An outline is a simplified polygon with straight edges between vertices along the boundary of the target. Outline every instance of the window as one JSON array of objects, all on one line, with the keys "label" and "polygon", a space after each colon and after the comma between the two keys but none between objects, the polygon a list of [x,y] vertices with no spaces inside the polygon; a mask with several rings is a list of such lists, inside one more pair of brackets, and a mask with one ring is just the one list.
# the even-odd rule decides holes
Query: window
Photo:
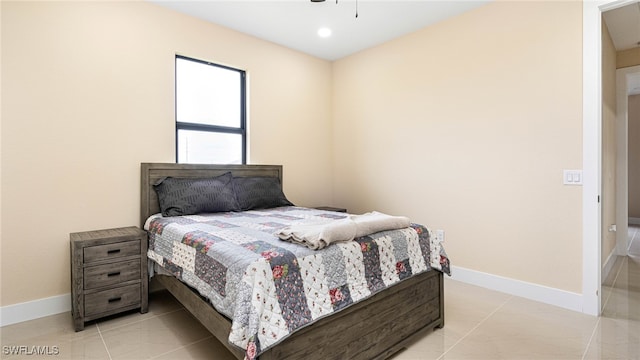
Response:
[{"label": "window", "polygon": [[241,164],[246,164],[246,95],[246,76],[244,71],[177,55],[175,68],[176,86],[176,159],[178,163]]}]

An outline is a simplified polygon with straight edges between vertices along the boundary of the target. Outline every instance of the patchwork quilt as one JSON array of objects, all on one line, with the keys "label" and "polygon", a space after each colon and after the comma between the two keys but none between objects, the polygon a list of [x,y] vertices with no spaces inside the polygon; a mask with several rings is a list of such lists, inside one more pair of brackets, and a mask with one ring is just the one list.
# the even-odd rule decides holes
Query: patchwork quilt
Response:
[{"label": "patchwork quilt", "polygon": [[312,250],[304,246],[283,241],[273,235],[276,231],[297,222],[330,218],[337,219],[344,218],[347,214],[291,206],[256,211],[234,212],[173,217],[163,217],[159,214],[150,217],[145,226],[149,234],[148,257],[165,270],[198,291],[211,302],[217,311],[232,319],[232,328],[228,341],[246,351],[245,359],[253,359],[297,330],[323,317],[339,311],[413,275],[433,269],[450,274],[449,260],[442,246],[425,226],[414,224],[404,229],[381,232],[358,238],[353,241],[332,244],[323,250]]}]

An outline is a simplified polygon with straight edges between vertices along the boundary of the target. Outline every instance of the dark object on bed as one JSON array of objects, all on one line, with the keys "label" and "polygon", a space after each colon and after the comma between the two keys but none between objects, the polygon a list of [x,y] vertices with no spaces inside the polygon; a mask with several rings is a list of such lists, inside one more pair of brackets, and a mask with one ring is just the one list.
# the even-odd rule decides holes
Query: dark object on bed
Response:
[{"label": "dark object on bed", "polygon": [[222,175],[210,178],[184,179],[180,178],[168,177],[160,180],[153,186],[158,196],[161,211],[164,216],[172,216],[191,215],[201,213],[209,213],[235,211],[239,211],[240,207],[235,194],[232,173],[228,172]]},{"label": "dark object on bed", "polygon": [[[386,358],[404,347],[426,332],[444,325],[443,273],[436,271],[428,271],[412,277],[342,311],[322,319],[292,335],[260,355],[260,359],[325,359],[329,358],[374,359]],[[219,176],[231,170],[234,177],[269,177],[277,179],[281,185],[283,167],[260,165],[223,165],[150,164],[144,163],[141,168],[141,222],[144,223],[149,216],[159,212],[158,200],[152,185],[164,177],[191,178]],[[187,286],[171,276],[158,275],[158,280],[190,311],[238,358],[243,358],[244,351],[228,343],[227,338],[231,328],[231,321],[214,310],[208,302]]]},{"label": "dark object on bed", "polygon": [[240,207],[243,210],[263,209],[283,206],[292,206],[293,204],[287,200],[282,190],[280,179],[272,177],[235,177],[233,180],[236,196]]}]

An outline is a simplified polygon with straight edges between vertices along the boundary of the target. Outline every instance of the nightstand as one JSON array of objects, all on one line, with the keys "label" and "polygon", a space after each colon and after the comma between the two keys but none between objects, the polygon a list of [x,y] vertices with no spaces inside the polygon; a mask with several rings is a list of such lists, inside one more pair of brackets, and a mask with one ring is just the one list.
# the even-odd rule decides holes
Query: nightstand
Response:
[{"label": "nightstand", "polygon": [[147,236],[145,232],[136,227],[118,228],[74,233],[70,233],[71,259],[72,314],[76,331],[84,330],[84,322],[126,311],[139,308],[141,313],[147,313],[148,306]]},{"label": "nightstand", "polygon": [[331,211],[338,212],[342,212],[346,213],[347,211],[347,209],[343,208],[332,207],[328,206],[322,206],[320,207],[316,207],[314,208],[318,210]]}]

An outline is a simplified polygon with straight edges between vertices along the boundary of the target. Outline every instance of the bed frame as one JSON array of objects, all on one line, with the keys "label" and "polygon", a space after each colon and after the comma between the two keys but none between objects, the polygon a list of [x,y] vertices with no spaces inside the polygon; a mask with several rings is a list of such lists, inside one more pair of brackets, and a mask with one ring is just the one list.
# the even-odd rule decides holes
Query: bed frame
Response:
[{"label": "bed frame", "polygon": [[[260,355],[260,360],[291,359],[386,359],[430,331],[444,326],[444,305],[443,274],[438,271],[428,271],[405,280],[367,299],[330,316],[324,318],[300,330]],[[159,163],[141,163],[141,226],[151,214],[160,213],[157,197],[152,185],[161,178],[169,176],[176,177],[212,177],[231,171],[235,177],[250,176],[278,177],[282,182],[282,165],[206,165]],[[231,327],[231,321],[216,311],[208,301],[188,286],[171,276],[155,275],[158,281],[220,341],[237,359],[243,359],[245,351],[227,342]]]}]

